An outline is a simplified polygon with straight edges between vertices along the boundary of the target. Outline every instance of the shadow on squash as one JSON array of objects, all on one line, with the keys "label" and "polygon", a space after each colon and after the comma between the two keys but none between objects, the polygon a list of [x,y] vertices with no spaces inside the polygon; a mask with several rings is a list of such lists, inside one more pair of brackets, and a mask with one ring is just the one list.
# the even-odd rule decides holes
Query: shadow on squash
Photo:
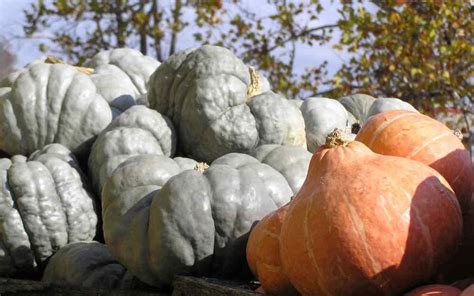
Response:
[{"label": "shadow on squash", "polygon": [[[431,183],[440,181],[435,177],[429,177],[419,185],[412,199],[410,209],[410,221],[407,239],[404,249],[404,253],[399,264],[388,267],[371,277],[355,270],[351,272],[353,276],[357,274],[358,279],[352,278],[351,281],[358,284],[352,295],[399,295],[407,292],[419,286],[434,283],[433,278],[441,265],[451,259],[458,244],[461,239],[461,219],[458,224],[452,221],[457,217],[461,217],[460,206],[451,199],[443,198],[432,199],[429,190],[433,190]],[[434,210],[433,202],[443,202],[443,205]],[[387,257],[395,250],[387,250]],[[451,209],[447,215],[443,209]],[[424,209],[430,209],[424,213]],[[390,236],[390,232],[385,234]],[[355,269],[359,268],[354,265]]]}]

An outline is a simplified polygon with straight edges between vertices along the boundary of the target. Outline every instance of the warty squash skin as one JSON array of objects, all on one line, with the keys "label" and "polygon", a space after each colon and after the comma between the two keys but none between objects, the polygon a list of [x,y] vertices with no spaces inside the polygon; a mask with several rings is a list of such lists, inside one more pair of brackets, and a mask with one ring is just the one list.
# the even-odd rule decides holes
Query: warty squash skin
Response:
[{"label": "warty squash skin", "polygon": [[12,86],[11,91],[2,95],[0,101],[0,149],[10,155],[22,154],[29,155],[34,151],[40,149],[48,144],[57,143],[64,145],[79,157],[87,155],[94,139],[110,122],[112,118],[112,112],[108,104],[97,92],[96,88],[88,75],[82,73],[72,66],[61,64],[50,64],[38,63],[21,73]]},{"label": "warty squash skin", "polygon": [[180,151],[191,158],[209,163],[221,156],[231,152],[249,153],[258,146],[265,144],[274,144],[304,146],[306,143],[303,118],[298,108],[288,100],[270,91],[268,81],[255,70],[247,66],[230,51],[222,47],[206,45],[201,47],[176,53],[162,63],[150,78],[148,94],[149,106],[171,119],[178,133]]},{"label": "warty squash skin", "polygon": [[134,156],[144,154],[155,154],[170,157],[174,156],[176,145],[176,136],[175,131],[170,120],[156,111],[143,106],[136,105],[130,108],[115,118],[109,126],[99,134],[92,147],[88,162],[89,168],[89,175],[97,194],[100,194],[106,180],[121,163]]},{"label": "warty squash skin", "polygon": [[282,265],[293,286],[303,295],[399,295],[408,289],[429,279],[443,262],[450,258],[461,241],[462,227],[462,217],[460,207],[450,186],[440,174],[428,166],[409,159],[376,154],[360,142],[355,141],[331,148],[323,148],[313,155],[307,179],[303,186],[292,202],[282,226],[280,238],[280,248]]},{"label": "warty squash skin", "polygon": [[125,267],[115,260],[110,253],[105,245],[95,241],[88,242],[77,242],[69,244],[62,248],[51,257],[45,269],[42,279],[43,282],[72,287],[95,288],[107,288],[124,289],[133,287],[133,276],[127,271]]},{"label": "warty squash skin", "polygon": [[247,261],[252,272],[256,276],[265,292],[271,295],[299,295],[286,275],[281,265],[280,252],[280,236],[281,226],[290,204],[288,204],[267,215],[255,225],[250,234],[246,249]]},{"label": "warty squash skin", "polygon": [[401,110],[390,110],[371,117],[358,133],[356,140],[364,143],[373,151],[380,154],[398,156],[415,160],[423,163],[435,169],[446,179],[453,189],[460,203],[463,212],[467,212],[472,195],[472,180],[474,176],[470,155],[454,132],[440,122],[425,115],[413,112]]},{"label": "warty squash skin", "polygon": [[24,276],[37,272],[37,267],[43,263],[48,257],[62,247],[71,242],[92,240],[96,233],[97,218],[94,199],[87,190],[87,186],[70,151],[58,144],[51,144],[36,152],[29,159],[20,155],[15,156],[10,159],[6,158],[0,159],[0,228],[0,276],[11,276],[15,275]]},{"label": "warty squash skin", "polygon": [[[248,272],[245,256],[245,251],[248,234],[253,223],[288,202],[293,193],[285,178],[275,170],[246,154],[231,153],[217,159],[206,169],[181,171],[170,159],[163,156],[149,155],[138,156],[135,162],[131,159],[120,165],[106,183],[102,194],[105,240],[113,255],[143,282],[154,286],[169,285],[176,274],[190,274],[202,276],[228,277],[239,277],[241,272]],[[144,161],[138,160],[147,157]]]},{"label": "warty squash skin", "polygon": [[305,181],[307,175],[308,169],[312,154],[302,147],[294,146],[269,144],[260,146],[251,153],[251,155],[261,162],[270,166],[276,170],[284,176],[295,195],[299,190]]},{"label": "warty squash skin", "polygon": [[86,66],[94,69],[91,79],[95,84],[99,94],[101,94],[110,105],[116,115],[124,111],[134,105],[139,101],[141,103],[147,103],[146,96],[148,79],[160,64],[157,60],[149,56],[143,55],[140,51],[128,48],[119,48],[110,50],[101,51],[84,64]]}]

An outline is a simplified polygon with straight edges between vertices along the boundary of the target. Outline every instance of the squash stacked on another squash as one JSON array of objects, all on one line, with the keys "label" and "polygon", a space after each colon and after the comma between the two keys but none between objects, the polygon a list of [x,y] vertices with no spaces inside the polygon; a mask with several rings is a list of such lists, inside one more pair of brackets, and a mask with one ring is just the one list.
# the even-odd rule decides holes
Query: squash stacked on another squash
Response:
[{"label": "squash stacked on another squash", "polygon": [[171,119],[176,129],[179,140],[179,150],[186,155],[200,161],[210,162],[223,155],[234,152],[249,153],[258,146],[265,144],[293,145],[305,147],[306,143],[303,118],[298,108],[286,99],[272,92],[266,79],[254,69],[247,66],[230,51],[222,47],[206,45],[196,49],[191,49],[174,54],[161,64],[150,78],[148,94],[149,106]]},{"label": "squash stacked on another squash", "polygon": [[140,51],[128,48],[118,48],[110,50],[101,51],[84,64],[86,66],[94,69],[93,73],[90,76],[98,91],[110,105],[116,116],[137,103],[147,104],[147,87],[148,79],[160,64],[157,60],[149,56],[143,55]]},{"label": "squash stacked on another squash", "polygon": [[95,86],[89,76],[79,71],[73,66],[62,64],[54,64],[38,63],[23,71],[18,77],[11,88],[2,89],[0,100],[0,149],[10,155],[21,154],[26,156],[48,144],[57,143],[64,145],[69,149],[79,158],[86,158],[95,138],[110,122],[112,118],[112,111],[103,97],[98,94]]},{"label": "squash stacked on another squash", "polygon": [[113,171],[122,163],[134,156],[139,155],[150,154],[163,155],[169,157],[174,156],[177,141],[174,129],[169,119],[155,111],[143,106],[133,106],[115,118],[100,134],[92,147],[88,162],[89,174],[96,191],[99,196],[107,178],[111,176]]}]

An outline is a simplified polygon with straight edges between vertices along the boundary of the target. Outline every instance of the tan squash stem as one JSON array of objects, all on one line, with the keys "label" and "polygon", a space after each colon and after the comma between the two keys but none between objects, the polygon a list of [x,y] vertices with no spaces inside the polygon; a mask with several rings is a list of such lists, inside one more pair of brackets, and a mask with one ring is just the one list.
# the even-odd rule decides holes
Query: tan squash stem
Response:
[{"label": "tan squash stem", "polygon": [[336,128],[326,137],[326,141],[325,145],[329,148],[332,148],[341,146],[345,146],[352,141],[344,130],[337,128]]},{"label": "tan squash stem", "polygon": [[210,166],[206,163],[204,162],[200,162],[195,165],[194,170],[195,170],[201,173],[205,172],[209,167]]},{"label": "tan squash stem", "polygon": [[258,73],[253,67],[249,67],[250,79],[250,83],[247,90],[247,99],[246,101],[247,103],[252,100],[250,99],[254,96],[260,93],[260,87],[261,83],[260,81],[260,77]]},{"label": "tan squash stem", "polygon": [[[54,64],[66,64],[66,62],[65,61],[61,59],[56,57],[48,56],[45,61],[45,63]],[[87,75],[93,74],[94,70],[93,68],[82,67],[78,66],[74,66],[78,71]]]}]

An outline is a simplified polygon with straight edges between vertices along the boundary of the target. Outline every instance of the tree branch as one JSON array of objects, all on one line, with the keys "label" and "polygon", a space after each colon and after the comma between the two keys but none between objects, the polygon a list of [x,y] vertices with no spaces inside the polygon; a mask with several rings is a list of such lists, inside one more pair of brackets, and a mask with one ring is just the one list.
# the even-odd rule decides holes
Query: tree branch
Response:
[{"label": "tree branch", "polygon": [[173,11],[173,22],[171,25],[171,32],[172,30],[170,49],[169,51],[169,55],[171,55],[175,52],[177,40],[177,35],[180,30],[180,11],[182,7],[182,5],[181,0],[176,0],[175,3],[175,7]]}]

